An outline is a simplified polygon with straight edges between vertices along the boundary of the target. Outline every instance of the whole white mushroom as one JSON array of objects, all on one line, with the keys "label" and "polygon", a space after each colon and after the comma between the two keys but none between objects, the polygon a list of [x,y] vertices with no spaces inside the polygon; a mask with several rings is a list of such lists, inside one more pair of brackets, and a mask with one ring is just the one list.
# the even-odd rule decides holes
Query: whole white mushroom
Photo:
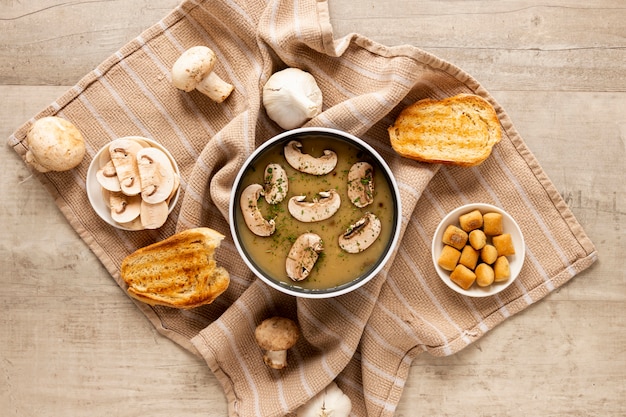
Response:
[{"label": "whole white mushroom", "polygon": [[48,116],[36,120],[28,132],[26,138],[28,150],[25,156],[25,161],[39,172],[60,171],[67,171],[79,165],[83,159],[86,151],[85,142],[81,133],[72,123],[65,119],[54,116]]},{"label": "whole white mushroom", "polygon": [[195,89],[204,94],[217,103],[223,102],[231,93],[234,89],[234,86],[221,79],[213,70],[217,62],[217,56],[214,51],[207,47],[199,45],[200,46],[194,46],[183,52],[173,65],[171,70],[172,82],[175,87],[184,91],[189,92]]}]

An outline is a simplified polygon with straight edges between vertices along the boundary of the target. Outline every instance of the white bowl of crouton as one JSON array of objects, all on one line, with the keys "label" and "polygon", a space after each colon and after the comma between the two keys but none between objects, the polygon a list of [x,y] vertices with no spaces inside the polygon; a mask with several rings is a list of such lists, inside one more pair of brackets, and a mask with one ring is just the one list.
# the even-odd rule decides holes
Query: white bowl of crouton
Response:
[{"label": "white bowl of crouton", "polygon": [[457,293],[472,297],[485,297],[492,296],[508,288],[518,277],[523,265],[525,256],[525,244],[522,232],[514,218],[500,207],[484,203],[473,203],[458,207],[447,214],[441,221],[436,229],[432,241],[432,258],[435,269],[444,284]]}]

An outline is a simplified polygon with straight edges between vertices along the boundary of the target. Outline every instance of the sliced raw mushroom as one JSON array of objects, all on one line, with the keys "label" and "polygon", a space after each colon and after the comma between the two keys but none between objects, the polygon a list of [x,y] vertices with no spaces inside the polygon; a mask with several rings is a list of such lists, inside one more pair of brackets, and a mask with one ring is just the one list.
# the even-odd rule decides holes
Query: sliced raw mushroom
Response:
[{"label": "sliced raw mushroom", "polygon": [[264,196],[268,204],[276,204],[281,202],[286,197],[288,190],[288,179],[286,171],[282,167],[280,164],[272,163],[265,168],[264,177]]},{"label": "sliced raw mushroom", "polygon": [[110,160],[96,172],[96,178],[99,184],[105,189],[111,191],[121,191],[121,187],[113,161]]},{"label": "sliced raw mushroom", "polygon": [[96,178],[101,187],[103,199],[111,214],[111,218],[122,227],[129,230],[157,229],[165,223],[169,214],[169,204],[176,195],[180,185],[180,178],[175,169],[175,163],[165,151],[152,145],[150,141],[144,138],[136,136],[130,136],[113,140],[107,147],[107,152],[101,152],[97,161],[100,167],[96,174]]},{"label": "sliced raw mushroom", "polygon": [[100,167],[104,167],[107,163],[112,162],[110,154],[110,152],[106,151],[108,152],[101,152],[98,159],[98,166]]},{"label": "sliced raw mushroom", "polygon": [[284,156],[288,163],[295,169],[301,172],[319,176],[330,173],[335,167],[337,163],[337,154],[331,150],[324,150],[324,155],[318,158],[314,157],[311,155],[302,153],[301,149],[303,145],[299,142],[292,139],[284,148]]},{"label": "sliced raw mushroom", "polygon": [[111,194],[112,192],[102,187],[101,188],[101,192],[102,198],[106,206],[110,211],[111,208],[110,202],[111,200]]},{"label": "sliced raw mushroom", "polygon": [[139,195],[129,196],[121,192],[110,192],[109,197],[109,202],[111,217],[115,222],[122,223],[128,223],[140,216],[141,197]]},{"label": "sliced raw mushroom", "polygon": [[162,226],[166,221],[168,217],[169,211],[168,205],[166,201],[162,201],[158,203],[154,204],[149,203],[142,199],[140,207],[140,217],[142,226],[146,229],[156,229]]},{"label": "sliced raw mushroom", "polygon": [[348,186],[347,191],[350,201],[356,206],[360,208],[364,207],[372,203],[374,199],[374,171],[372,165],[366,162],[356,162],[350,169],[348,175]]},{"label": "sliced raw mushroom", "polygon": [[319,193],[320,199],[315,199],[311,202],[305,202],[306,196],[302,195],[292,197],[288,203],[288,209],[291,215],[299,221],[307,223],[321,221],[331,217],[339,210],[341,203],[341,197],[336,191],[331,189],[332,190],[321,192]]},{"label": "sliced raw mushroom", "polygon": [[372,245],[376,240],[380,234],[381,230],[381,222],[373,213],[366,213],[365,215],[347,229],[345,233],[339,236],[338,242],[341,249],[349,253],[358,253],[363,251]]},{"label": "sliced raw mushroom", "polygon": [[243,190],[240,199],[240,205],[246,224],[252,233],[259,236],[269,236],[275,232],[275,223],[273,219],[269,220],[269,221],[265,219],[259,209],[257,204],[260,197],[263,193],[263,187],[259,184],[251,184]]},{"label": "sliced raw mushroom", "polygon": [[133,137],[128,137],[130,138],[139,144],[144,148],[152,147],[152,145],[142,137],[138,136],[131,136]]},{"label": "sliced raw mushroom", "polygon": [[163,151],[153,147],[140,149],[136,154],[138,170],[140,175],[141,193],[142,198],[146,203],[155,204],[165,201],[171,194],[175,184],[175,173],[171,161]]},{"label": "sliced raw mushroom", "polygon": [[168,205],[174,197],[180,186],[180,178],[178,174],[174,173],[174,186],[171,192],[166,201],[167,201]]},{"label": "sliced raw mushroom", "polygon": [[131,230],[134,231],[144,230],[146,228],[142,225],[141,220],[141,216],[140,216],[129,222],[123,223],[118,223],[119,225],[125,229]]},{"label": "sliced raw mushroom", "polygon": [[136,158],[137,152],[144,148],[139,143],[131,139],[122,139],[113,140],[109,146],[109,152],[117,173],[122,192],[127,195],[138,195],[141,191],[141,186],[139,172]]},{"label": "sliced raw mushroom", "polygon": [[298,237],[292,246],[288,254],[286,261],[286,271],[288,276],[294,281],[302,281],[308,277],[318,258],[323,249],[323,245],[321,237],[314,233],[304,233]]}]

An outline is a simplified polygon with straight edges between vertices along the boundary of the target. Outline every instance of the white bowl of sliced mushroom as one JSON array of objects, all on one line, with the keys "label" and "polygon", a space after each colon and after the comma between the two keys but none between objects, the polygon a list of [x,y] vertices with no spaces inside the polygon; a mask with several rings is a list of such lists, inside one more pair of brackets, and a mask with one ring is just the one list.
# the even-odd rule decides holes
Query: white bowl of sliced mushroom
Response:
[{"label": "white bowl of sliced mushroom", "polygon": [[170,152],[155,140],[138,136],[129,136],[116,139],[100,149],[93,159],[88,169],[86,185],[89,201],[96,212],[106,223],[123,230],[133,230],[156,229],[162,226],[177,203],[180,191],[180,172],[177,164]]},{"label": "white bowl of sliced mushroom", "polygon": [[323,298],[341,295],[360,287],[380,272],[389,259],[399,239],[401,220],[401,210],[398,186],[389,167],[379,153],[363,140],[339,130],[324,128],[299,128],[282,133],[266,141],[249,156],[236,177],[230,202],[230,226],[235,244],[244,261],[256,276],[275,289],[294,296],[309,298]]}]

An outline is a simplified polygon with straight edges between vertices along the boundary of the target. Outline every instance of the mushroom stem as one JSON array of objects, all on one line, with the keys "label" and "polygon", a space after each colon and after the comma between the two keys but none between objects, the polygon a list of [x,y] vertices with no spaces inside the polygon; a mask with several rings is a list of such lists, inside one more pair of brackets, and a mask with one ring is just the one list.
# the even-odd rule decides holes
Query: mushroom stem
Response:
[{"label": "mushroom stem", "polygon": [[285,350],[271,351],[273,350],[267,350],[263,357],[265,364],[274,369],[283,369],[287,364],[287,351]]},{"label": "mushroom stem", "polygon": [[222,102],[230,95],[234,88],[234,86],[228,83],[221,79],[218,75],[213,72],[211,72],[208,76],[203,79],[196,85],[196,89],[202,93],[206,95],[212,100],[218,103]]}]

